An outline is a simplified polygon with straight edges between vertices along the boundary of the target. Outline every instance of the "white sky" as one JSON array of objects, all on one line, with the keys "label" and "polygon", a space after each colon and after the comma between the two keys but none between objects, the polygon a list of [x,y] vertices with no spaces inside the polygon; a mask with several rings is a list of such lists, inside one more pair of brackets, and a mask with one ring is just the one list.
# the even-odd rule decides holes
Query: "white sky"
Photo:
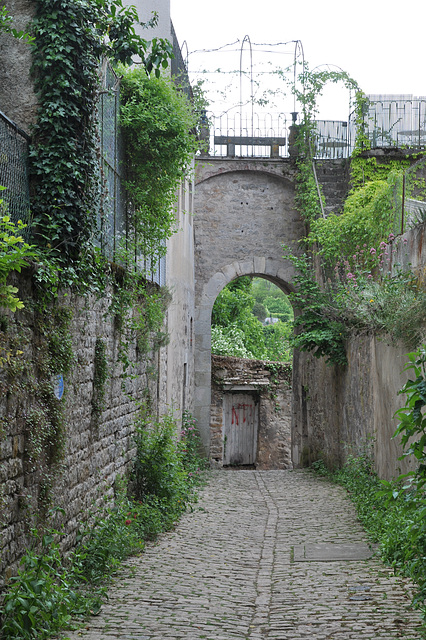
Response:
[{"label": "white sky", "polygon": [[[426,0],[416,0],[394,3],[383,0],[374,0],[358,2],[343,0],[264,0],[257,2],[249,0],[171,0],[171,14],[180,45],[186,40],[190,54],[188,59],[191,82],[196,77],[205,77],[205,86],[213,86],[219,74],[195,74],[198,70],[219,68],[233,70],[239,69],[241,43],[247,34],[252,43],[281,43],[293,40],[302,40],[305,58],[311,68],[325,64],[336,65],[346,71],[356,80],[365,93],[426,95],[426,48],[423,34],[426,23]],[[348,96],[344,89],[330,89],[320,104],[320,118],[346,120],[348,113]],[[294,44],[272,48],[282,53],[260,53],[261,47],[253,47],[253,62],[256,69],[269,70],[273,67],[290,65],[293,60]],[[201,54],[192,52],[201,49],[213,49],[237,41],[241,41],[232,48],[235,52]],[[220,83],[230,79],[236,91],[236,97],[227,89],[228,99],[238,101],[240,93],[238,76],[221,75]],[[279,110],[289,112],[293,110],[293,98],[289,97],[280,101]],[[263,90],[277,83],[275,76],[263,75]],[[243,59],[243,68],[248,71],[250,58],[246,47]],[[243,101],[250,97],[249,83],[243,86]]]}]

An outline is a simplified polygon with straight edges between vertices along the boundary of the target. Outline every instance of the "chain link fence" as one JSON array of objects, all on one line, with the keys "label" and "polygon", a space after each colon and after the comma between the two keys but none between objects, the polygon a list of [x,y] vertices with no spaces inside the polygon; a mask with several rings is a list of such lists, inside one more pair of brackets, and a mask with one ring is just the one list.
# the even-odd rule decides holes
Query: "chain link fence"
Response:
[{"label": "chain link fence", "polygon": [[15,224],[20,220],[26,224],[29,224],[30,214],[29,181],[28,176],[28,156],[29,136],[0,111],[0,185],[6,188],[0,192],[0,197],[5,203],[7,213]]}]

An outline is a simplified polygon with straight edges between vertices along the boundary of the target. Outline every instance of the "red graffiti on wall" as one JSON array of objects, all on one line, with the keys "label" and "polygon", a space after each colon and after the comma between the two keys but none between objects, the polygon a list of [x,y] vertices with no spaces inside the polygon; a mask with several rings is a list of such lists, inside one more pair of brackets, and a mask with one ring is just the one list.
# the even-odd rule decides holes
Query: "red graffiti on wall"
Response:
[{"label": "red graffiti on wall", "polygon": [[251,404],[241,404],[239,403],[236,407],[232,405],[232,415],[231,424],[239,425],[239,421],[241,416],[241,411],[242,409],[243,424],[249,419],[253,419],[253,412],[254,406]]}]

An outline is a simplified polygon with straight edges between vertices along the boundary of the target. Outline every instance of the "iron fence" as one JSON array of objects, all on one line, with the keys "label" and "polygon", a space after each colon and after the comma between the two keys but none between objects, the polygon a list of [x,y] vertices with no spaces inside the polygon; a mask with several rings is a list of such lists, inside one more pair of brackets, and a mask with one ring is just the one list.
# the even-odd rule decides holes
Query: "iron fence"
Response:
[{"label": "iron fence", "polygon": [[284,113],[270,114],[252,114],[241,112],[235,112],[216,117],[208,113],[208,120],[210,124],[209,137],[209,153],[214,156],[263,157],[288,157],[288,129],[291,122]]},{"label": "iron fence", "polygon": [[101,186],[102,198],[98,222],[99,244],[104,255],[111,260],[117,260],[117,255],[121,244],[126,245],[128,231],[127,222],[126,201],[124,183],[125,179],[124,146],[119,124],[120,96],[120,85],[119,80],[109,64],[104,63],[102,70],[102,82],[98,107],[99,125]]},{"label": "iron fence", "polygon": [[[426,147],[426,97],[413,97],[408,95],[390,96],[391,97],[370,95],[364,109],[362,120],[364,132],[370,142],[372,148],[383,147],[391,147],[419,149]],[[355,113],[351,113],[349,125],[351,130],[355,134]]]},{"label": "iron fence", "polygon": [[[102,195],[102,201],[98,221],[98,243],[104,255],[111,261],[123,262],[123,258],[120,254],[120,248],[128,249],[132,240],[138,240],[129,236],[133,232],[130,228],[128,222],[131,211],[131,203],[127,201],[125,186],[125,147],[119,119],[120,107],[120,81],[110,65],[105,62],[102,68],[102,89],[100,93],[98,110],[99,116],[99,129]],[[161,285],[165,283],[166,257],[157,258],[135,255],[135,266],[144,271],[151,281]]]},{"label": "iron fence", "polygon": [[393,224],[393,230],[394,234],[402,234],[409,229],[418,224],[426,222],[426,158],[422,158],[415,163],[404,172],[404,174],[396,178],[393,187],[393,211],[394,215]]},{"label": "iron fence", "polygon": [[353,143],[347,121],[317,120],[315,123],[314,146],[315,152],[315,158],[322,159],[332,159],[347,158],[351,155],[353,148]]},{"label": "iron fence", "polygon": [[[209,153],[214,156],[249,157],[288,157],[290,128],[293,123],[292,114],[279,113],[273,114],[253,114],[237,112],[216,117],[208,113],[206,121],[211,125],[208,133],[202,136],[204,140],[208,140]],[[319,120],[316,124],[313,142],[315,158],[328,158],[332,159],[349,157],[353,147],[347,122]]]},{"label": "iron fence", "polygon": [[0,192],[0,198],[6,203],[8,215],[15,224],[20,220],[26,224],[29,224],[30,214],[29,181],[28,174],[28,156],[29,136],[0,111],[0,185],[6,188]]}]

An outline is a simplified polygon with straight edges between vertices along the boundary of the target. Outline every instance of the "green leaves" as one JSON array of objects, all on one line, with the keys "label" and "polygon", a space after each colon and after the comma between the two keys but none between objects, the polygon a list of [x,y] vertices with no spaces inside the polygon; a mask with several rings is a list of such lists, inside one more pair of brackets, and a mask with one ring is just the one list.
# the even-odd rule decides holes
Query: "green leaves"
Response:
[{"label": "green leaves", "polygon": [[[174,206],[176,190],[189,170],[192,159],[197,147],[196,137],[190,132],[195,128],[196,118],[185,95],[177,90],[170,79],[159,77],[150,77],[142,68],[130,69],[121,66],[119,70],[123,75],[121,86],[121,102],[120,120],[126,146],[127,181],[126,185],[132,211],[130,222],[136,236],[136,253],[150,259],[150,269],[155,268],[155,262],[166,252],[165,241],[175,232],[175,223]],[[153,41],[151,52],[155,64],[159,43]]]},{"label": "green leaves", "polygon": [[289,298],[295,308],[299,311],[294,320],[295,334],[291,341],[292,346],[302,351],[311,351],[316,358],[325,357],[327,364],[347,365],[345,345],[345,340],[347,336],[347,329],[344,323],[339,320],[339,313],[334,300],[333,292],[321,289],[315,278],[315,274],[309,258],[305,255],[298,257],[294,255],[287,249],[284,257],[291,261],[297,270],[294,279],[296,291],[290,294]]},{"label": "green leaves", "polygon": [[[135,33],[135,24],[141,24],[134,6],[125,6],[121,0],[39,0],[32,28],[35,38],[33,58],[33,71],[39,104],[37,120],[33,130],[33,144],[30,150],[30,169],[34,192],[32,201],[33,217],[33,230],[36,241],[43,250],[67,261],[79,261],[82,247],[94,246],[93,238],[97,231],[100,196],[100,176],[97,143],[97,124],[96,119],[99,84],[98,69],[102,57],[108,57],[113,62],[131,64],[134,56],[140,56],[148,72],[154,71],[157,76],[173,55],[171,44],[164,39],[155,39],[150,43]],[[155,16],[145,26],[152,26],[156,21]]]},{"label": "green leaves", "polygon": [[[34,257],[35,253],[32,246],[25,242],[19,232],[27,226],[20,221],[15,225],[7,214],[0,218],[0,305],[9,309],[13,312],[24,307],[23,302],[15,294],[19,292],[16,287],[6,284],[7,278],[12,271],[16,271],[20,272],[22,267],[26,265],[28,259]],[[0,212],[1,214],[2,201],[0,198]],[[0,186],[0,190],[5,189]]]},{"label": "green leaves", "polygon": [[13,19],[7,9],[5,5],[0,8],[0,33],[4,32],[9,34],[15,38],[15,39],[19,39],[31,44],[34,39],[30,34],[22,30],[16,30],[13,26]]},{"label": "green leaves", "polygon": [[418,351],[408,354],[409,362],[404,366],[404,371],[414,371],[415,380],[409,379],[398,393],[406,395],[405,405],[394,414],[400,421],[393,437],[400,436],[404,451],[401,459],[414,456],[418,462],[416,470],[411,473],[413,484],[418,492],[426,483],[426,418],[424,408],[426,404],[426,349],[423,345]]}]

